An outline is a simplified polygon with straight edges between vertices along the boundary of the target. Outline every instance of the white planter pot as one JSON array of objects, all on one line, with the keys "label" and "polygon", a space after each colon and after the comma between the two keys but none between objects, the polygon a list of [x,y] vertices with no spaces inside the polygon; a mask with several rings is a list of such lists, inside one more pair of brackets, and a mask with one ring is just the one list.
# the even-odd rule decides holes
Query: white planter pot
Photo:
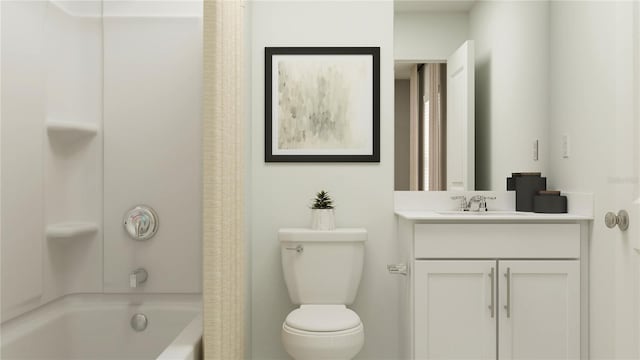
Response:
[{"label": "white planter pot", "polygon": [[314,230],[335,230],[335,220],[334,209],[312,209],[312,219],[311,228]]}]

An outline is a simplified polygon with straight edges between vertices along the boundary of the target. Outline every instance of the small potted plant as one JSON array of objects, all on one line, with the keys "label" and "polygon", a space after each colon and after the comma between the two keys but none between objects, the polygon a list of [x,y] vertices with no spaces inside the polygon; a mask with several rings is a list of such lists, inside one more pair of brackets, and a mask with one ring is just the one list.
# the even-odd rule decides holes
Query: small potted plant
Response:
[{"label": "small potted plant", "polygon": [[333,200],[332,200],[327,191],[322,190],[316,194],[311,207],[312,211],[312,221],[311,228],[314,230],[335,230],[335,221]]}]

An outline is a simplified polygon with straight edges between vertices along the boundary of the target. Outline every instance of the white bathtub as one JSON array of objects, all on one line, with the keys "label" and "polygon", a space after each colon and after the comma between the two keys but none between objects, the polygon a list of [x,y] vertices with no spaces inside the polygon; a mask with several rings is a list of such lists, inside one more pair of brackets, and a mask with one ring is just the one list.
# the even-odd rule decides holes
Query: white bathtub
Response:
[{"label": "white bathtub", "polygon": [[[4,360],[17,359],[47,359],[119,360],[129,359],[134,360],[157,359],[167,360],[188,359],[199,359],[202,333],[201,295],[142,294],[128,295],[91,295],[66,296],[30,312],[3,323],[1,329],[1,338],[0,358]],[[130,324],[131,317],[137,313],[145,314],[148,320],[147,328],[143,331],[135,331]]]}]

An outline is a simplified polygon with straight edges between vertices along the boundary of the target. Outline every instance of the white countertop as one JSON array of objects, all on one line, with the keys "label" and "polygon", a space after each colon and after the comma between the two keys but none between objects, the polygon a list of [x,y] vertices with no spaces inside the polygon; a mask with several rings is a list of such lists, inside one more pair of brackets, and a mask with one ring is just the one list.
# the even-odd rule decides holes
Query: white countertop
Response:
[{"label": "white countertop", "polygon": [[523,221],[529,222],[536,221],[586,221],[593,220],[593,217],[568,213],[562,214],[545,214],[529,212],[501,211],[492,211],[481,213],[449,211],[423,210],[398,210],[394,212],[398,216],[407,220],[418,221],[467,221],[471,222],[494,221],[512,221],[516,222]]}]

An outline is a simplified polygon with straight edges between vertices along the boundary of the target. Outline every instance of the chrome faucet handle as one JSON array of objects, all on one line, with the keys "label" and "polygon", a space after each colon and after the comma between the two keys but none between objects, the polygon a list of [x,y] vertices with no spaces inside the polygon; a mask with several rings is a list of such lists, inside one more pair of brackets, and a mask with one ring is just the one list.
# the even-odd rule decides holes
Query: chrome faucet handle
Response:
[{"label": "chrome faucet handle", "polygon": [[479,211],[484,211],[484,212],[488,211],[487,204],[486,200],[494,200],[497,198],[494,196],[481,196],[481,198],[479,206]]},{"label": "chrome faucet handle", "polygon": [[469,199],[468,204],[468,210],[471,211],[477,212],[486,211],[486,197],[483,195],[474,195]]},{"label": "chrome faucet handle", "polygon": [[459,202],[458,211],[467,211],[469,206],[469,202],[466,197],[467,196],[461,195],[457,195],[459,196],[452,196],[451,199],[454,200],[460,200]]}]

